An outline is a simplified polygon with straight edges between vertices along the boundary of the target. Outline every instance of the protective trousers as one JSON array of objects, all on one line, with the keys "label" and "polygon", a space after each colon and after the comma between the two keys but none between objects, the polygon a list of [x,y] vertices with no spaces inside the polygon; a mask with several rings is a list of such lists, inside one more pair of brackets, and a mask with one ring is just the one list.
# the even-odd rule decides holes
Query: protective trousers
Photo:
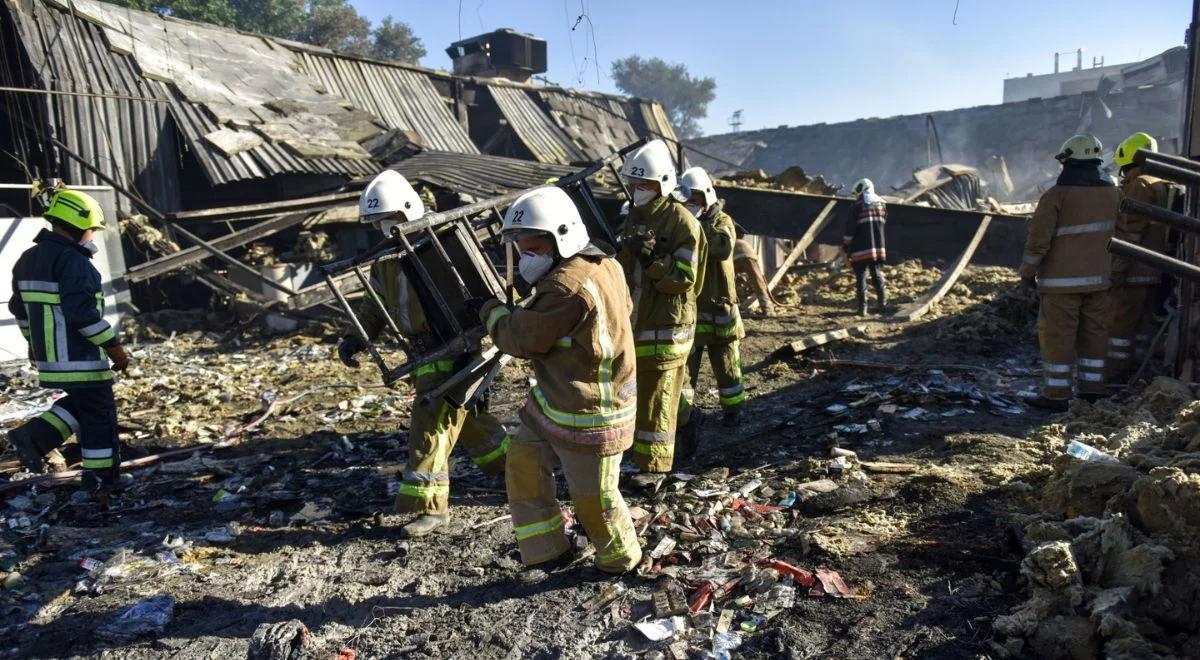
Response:
[{"label": "protective trousers", "polygon": [[447,369],[445,377],[431,378],[418,377],[410,423],[408,459],[394,506],[398,513],[443,513],[448,509],[449,487],[449,457],[457,441],[461,440],[477,467],[486,474],[499,474],[504,468],[504,457],[509,447],[510,439],[500,422],[490,414],[451,406],[442,399],[424,400],[425,394],[437,388],[450,373]]},{"label": "protective trousers", "polygon": [[118,474],[120,461],[117,428],[117,415],[112,385],[65,389],[67,395],[58,399],[50,409],[12,432],[28,438],[43,456],[62,445],[75,434],[81,451],[84,485],[91,488],[114,483]]},{"label": "protective trousers", "polygon": [[1088,293],[1042,293],[1038,324],[1039,341],[1044,368],[1043,396],[1050,399],[1069,399],[1072,394],[1072,370],[1077,372],[1079,392],[1085,394],[1106,394],[1104,376],[1108,346],[1106,326],[1107,322],[1108,290]]},{"label": "protective trousers", "polygon": [[736,338],[729,341],[704,344],[697,342],[689,356],[688,365],[690,388],[683,398],[688,398],[688,394],[696,387],[703,360],[703,355],[706,349],[708,353],[715,380],[717,381],[719,401],[723,411],[732,412],[740,408],[746,397],[743,380],[739,347],[741,343]]},{"label": "protective trousers", "polygon": [[867,284],[867,272],[870,272],[872,282],[880,306],[886,305],[886,297],[885,282],[881,263],[877,261],[854,262],[854,268],[856,280],[856,293],[858,306],[861,308],[866,306]]},{"label": "protective trousers", "polygon": [[673,464],[676,433],[679,424],[686,424],[690,417],[690,402],[681,398],[682,387],[687,375],[687,362],[663,371],[651,359],[638,359],[637,372],[637,408],[633,448],[633,462],[643,472],[669,472]]},{"label": "protective trousers", "polygon": [[523,564],[532,565],[555,559],[571,547],[564,530],[562,512],[556,499],[555,466],[562,465],[577,519],[581,522],[596,551],[596,568],[607,572],[620,573],[632,569],[641,561],[641,550],[629,511],[618,489],[621,454],[602,456],[570,450],[547,442],[524,425],[514,438],[508,453],[506,469],[507,492],[513,526]]},{"label": "protective trousers", "polygon": [[1140,341],[1146,339],[1143,323],[1147,306],[1153,287],[1141,285],[1125,285],[1110,289],[1108,332],[1109,337],[1106,361],[1108,382],[1126,383],[1136,366],[1139,356],[1135,354],[1140,348],[1144,351]]}]

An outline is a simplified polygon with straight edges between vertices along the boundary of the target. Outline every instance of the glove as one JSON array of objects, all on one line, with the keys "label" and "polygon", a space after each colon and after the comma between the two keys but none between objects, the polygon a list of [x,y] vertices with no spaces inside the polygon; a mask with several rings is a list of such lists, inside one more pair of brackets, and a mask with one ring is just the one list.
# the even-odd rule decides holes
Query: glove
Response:
[{"label": "glove", "polygon": [[112,370],[119,372],[124,372],[128,366],[131,358],[120,344],[110,346],[105,349],[108,356],[112,363]]},{"label": "glove", "polygon": [[465,300],[463,303],[464,308],[470,318],[480,319],[483,306],[488,302],[497,299],[493,297],[473,297]]},{"label": "glove", "polygon": [[1032,277],[1022,277],[1020,281],[1020,286],[1024,289],[1037,289],[1036,278],[1031,276]]},{"label": "glove", "polygon": [[353,368],[359,367],[359,361],[353,356],[365,350],[367,346],[359,336],[355,335],[348,335],[343,337],[338,347],[338,356],[341,362],[348,367]]},{"label": "glove", "polygon": [[655,248],[657,242],[653,231],[648,231],[638,237],[640,244],[638,248],[637,254],[639,262],[645,267],[649,266],[655,259]]},{"label": "glove", "polygon": [[1018,267],[1018,274],[1023,279],[1028,278],[1032,278],[1037,275],[1038,266],[1024,262]]}]

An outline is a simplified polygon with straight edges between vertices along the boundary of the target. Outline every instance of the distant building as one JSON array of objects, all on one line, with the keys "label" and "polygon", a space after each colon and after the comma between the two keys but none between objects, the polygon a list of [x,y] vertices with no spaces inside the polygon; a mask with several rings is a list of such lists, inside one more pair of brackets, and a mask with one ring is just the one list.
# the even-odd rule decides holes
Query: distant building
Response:
[{"label": "distant building", "polygon": [[1003,103],[1011,103],[1037,98],[1050,98],[1098,91],[1103,81],[1113,89],[1150,84],[1155,84],[1184,76],[1187,66],[1186,48],[1178,46],[1140,62],[1087,68],[1080,67],[1069,70],[1037,75],[1030,73],[1023,77],[1008,78],[1003,81]]}]

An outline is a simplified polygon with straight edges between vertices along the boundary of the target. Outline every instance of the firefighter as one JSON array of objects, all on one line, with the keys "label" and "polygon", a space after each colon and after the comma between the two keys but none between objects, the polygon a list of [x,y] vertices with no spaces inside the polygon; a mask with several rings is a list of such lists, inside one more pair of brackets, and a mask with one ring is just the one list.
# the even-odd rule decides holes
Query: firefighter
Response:
[{"label": "firefighter", "polygon": [[691,351],[696,323],[696,299],[702,285],[706,243],[697,221],[672,195],[676,187],[676,174],[669,150],[662,140],[652,140],[632,153],[626,159],[620,175],[632,186],[632,208],[621,232],[621,248],[618,257],[632,292],[634,307],[632,322],[636,347],[638,400],[636,429],[632,448],[634,464],[643,472],[633,481],[649,483],[645,473],[669,473],[674,460],[677,428],[684,421],[686,438],[695,438],[690,422],[690,409],[680,401],[683,382],[687,377],[687,360]]},{"label": "firefighter", "polygon": [[537,380],[519,414],[523,424],[509,448],[506,470],[507,492],[514,529],[523,563],[530,566],[558,558],[570,549],[556,495],[554,468],[561,464],[577,517],[596,549],[596,568],[616,574],[632,569],[641,560],[641,551],[630,514],[618,489],[621,455],[632,444],[637,407],[636,362],[630,315],[633,309],[620,265],[589,239],[575,204],[562,189],[545,186],[522,195],[505,214],[502,230],[505,239],[515,241],[520,251],[519,269],[523,279],[536,287],[530,300],[512,310],[497,300],[484,301],[479,314],[496,346],[507,354],[530,360]]},{"label": "firefighter", "polygon": [[885,231],[887,215],[886,204],[882,198],[875,194],[873,183],[868,179],[860,179],[851,189],[857,200],[850,206],[843,237],[843,248],[855,271],[857,309],[860,316],[867,316],[867,275],[869,271],[878,301],[878,312],[882,314],[887,306],[887,297],[882,266],[886,259]]},{"label": "firefighter", "polygon": [[[443,526],[448,520],[449,478],[449,457],[457,441],[461,440],[479,469],[490,476],[501,473],[510,439],[497,419],[484,411],[458,408],[443,400],[429,401],[424,396],[439,387],[463,364],[476,356],[465,354],[457,359],[442,359],[419,366],[412,373],[414,400],[410,421],[408,459],[395,500],[395,512],[417,514],[413,520],[402,528],[402,535],[409,537],[424,536]],[[432,349],[436,344],[415,290],[397,260],[378,261],[371,268],[372,287],[382,298],[381,303],[417,351]],[[367,187],[360,198],[360,221],[374,225],[387,236],[398,223],[419,219],[426,212],[422,199],[404,177],[395,171],[387,170],[378,175]],[[365,298],[358,309],[358,317],[369,338],[373,340],[389,327],[376,302]],[[360,365],[356,355],[367,348],[364,342],[352,329],[344,335],[338,347],[339,359],[353,369]]]},{"label": "firefighter", "polygon": [[41,415],[8,433],[22,466],[35,473],[45,469],[45,457],[76,434],[82,457],[83,491],[103,508],[118,483],[120,459],[117,430],[117,412],[113,393],[114,371],[125,371],[130,359],[118,340],[116,331],[104,318],[104,301],[100,273],[90,261],[98,249],[93,240],[96,231],[104,228],[103,210],[91,196],[74,190],[61,189],[53,194],[44,216],[51,224],[34,238],[34,246],[21,255],[15,264],[9,309],[28,342],[30,360],[37,368],[40,386],[62,390],[67,394]]},{"label": "firefighter", "polygon": [[1101,168],[1102,144],[1091,134],[1080,134],[1066,140],[1056,158],[1063,167],[1055,185],[1043,194],[1029,223],[1027,241],[1019,274],[1027,287],[1036,283],[1041,298],[1038,325],[1039,341],[1044,371],[1044,382],[1041,395],[1030,401],[1030,405],[1054,411],[1065,411],[1072,396],[1072,372],[1076,372],[1080,396],[1092,402],[1104,394],[1105,357],[1108,346],[1106,330],[1108,289],[1110,285],[1111,268],[1107,245],[1114,232],[1119,213],[1120,192]]},{"label": "firefighter", "polygon": [[[1108,325],[1107,378],[1108,382],[1125,383],[1136,366],[1136,353],[1146,350],[1148,334],[1143,324],[1156,288],[1161,282],[1160,271],[1116,256],[1113,260],[1113,287],[1110,293]],[[1113,156],[1122,176],[1121,191],[1125,197],[1167,208],[1171,207],[1176,188],[1168,181],[1143,173],[1141,167],[1133,163],[1133,156],[1140,148],[1157,152],[1157,143],[1149,134],[1139,132],[1133,134],[1117,147]],[[1158,252],[1164,252],[1167,246],[1168,228],[1141,215],[1121,213],[1115,231],[1116,237]]]},{"label": "firefighter", "polygon": [[724,202],[717,198],[712,180],[703,168],[693,167],[683,173],[680,181],[689,197],[685,205],[688,211],[699,220],[708,248],[703,287],[697,303],[697,322],[694,346],[688,362],[690,386],[683,391],[685,401],[692,401],[706,347],[718,388],[718,396],[725,426],[736,427],[745,396],[738,342],[746,335],[740,316],[733,260],[735,236],[735,223],[723,210]]}]

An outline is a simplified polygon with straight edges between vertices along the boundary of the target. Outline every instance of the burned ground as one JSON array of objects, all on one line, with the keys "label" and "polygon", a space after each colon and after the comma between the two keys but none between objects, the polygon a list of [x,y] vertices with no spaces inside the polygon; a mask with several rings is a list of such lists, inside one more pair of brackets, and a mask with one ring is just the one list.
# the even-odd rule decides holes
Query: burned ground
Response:
[{"label": "burned ground", "polygon": [[[737,430],[719,424],[714,386],[706,366],[696,400],[706,411],[700,453],[652,493],[625,490],[648,551],[669,547],[639,575],[603,577],[576,565],[526,572],[518,562],[501,481],[485,479],[457,452],[452,475],[453,520],[446,533],[428,540],[399,541],[398,518],[387,513],[403,457],[411,390],[380,388],[376,371],[345,369],[334,359],[331,328],[247,344],[228,331],[162,334],[135,347],[139,365],[117,388],[126,440],[139,452],[237,439],[231,445],[135,471],[139,482],[112,513],[94,519],[69,501],[69,488],[9,490],[2,551],[15,574],[2,599],[3,652],[16,656],[241,657],[268,639],[296,640],[295,619],[312,631],[303,646],[316,657],[670,657],[709,650],[722,609],[733,610],[732,631],[757,613],[770,617],[743,635],[737,657],[955,657],[1036,652],[998,637],[992,622],[1019,606],[1027,595],[1021,565],[1029,541],[1016,515],[1037,510],[1056,448],[1036,439],[1049,418],[1024,408],[1018,395],[1040,379],[1032,327],[1033,302],[1008,270],[970,269],[933,314],[910,326],[872,322],[866,335],[792,356],[778,349],[798,335],[860,322],[850,315],[851,277],[811,270],[782,286],[786,308],[772,318],[749,318],[743,356],[751,398]],[[689,631],[652,643],[632,623],[658,619],[653,594],[677,583],[689,597],[711,579],[721,586],[737,576],[744,581],[710,610],[686,618]],[[744,565],[767,560],[838,572],[851,593],[835,593],[828,575],[786,606],[786,589],[764,590],[742,607],[734,603],[756,581],[773,583],[778,574],[745,573]],[[175,598],[174,614],[161,632],[126,638],[110,623],[123,609],[160,593]],[[890,270],[897,304],[913,299],[939,276],[936,269],[909,262]],[[522,366],[503,373],[490,406],[508,424],[527,387]],[[37,403],[26,372],[5,382],[12,407]]]}]

